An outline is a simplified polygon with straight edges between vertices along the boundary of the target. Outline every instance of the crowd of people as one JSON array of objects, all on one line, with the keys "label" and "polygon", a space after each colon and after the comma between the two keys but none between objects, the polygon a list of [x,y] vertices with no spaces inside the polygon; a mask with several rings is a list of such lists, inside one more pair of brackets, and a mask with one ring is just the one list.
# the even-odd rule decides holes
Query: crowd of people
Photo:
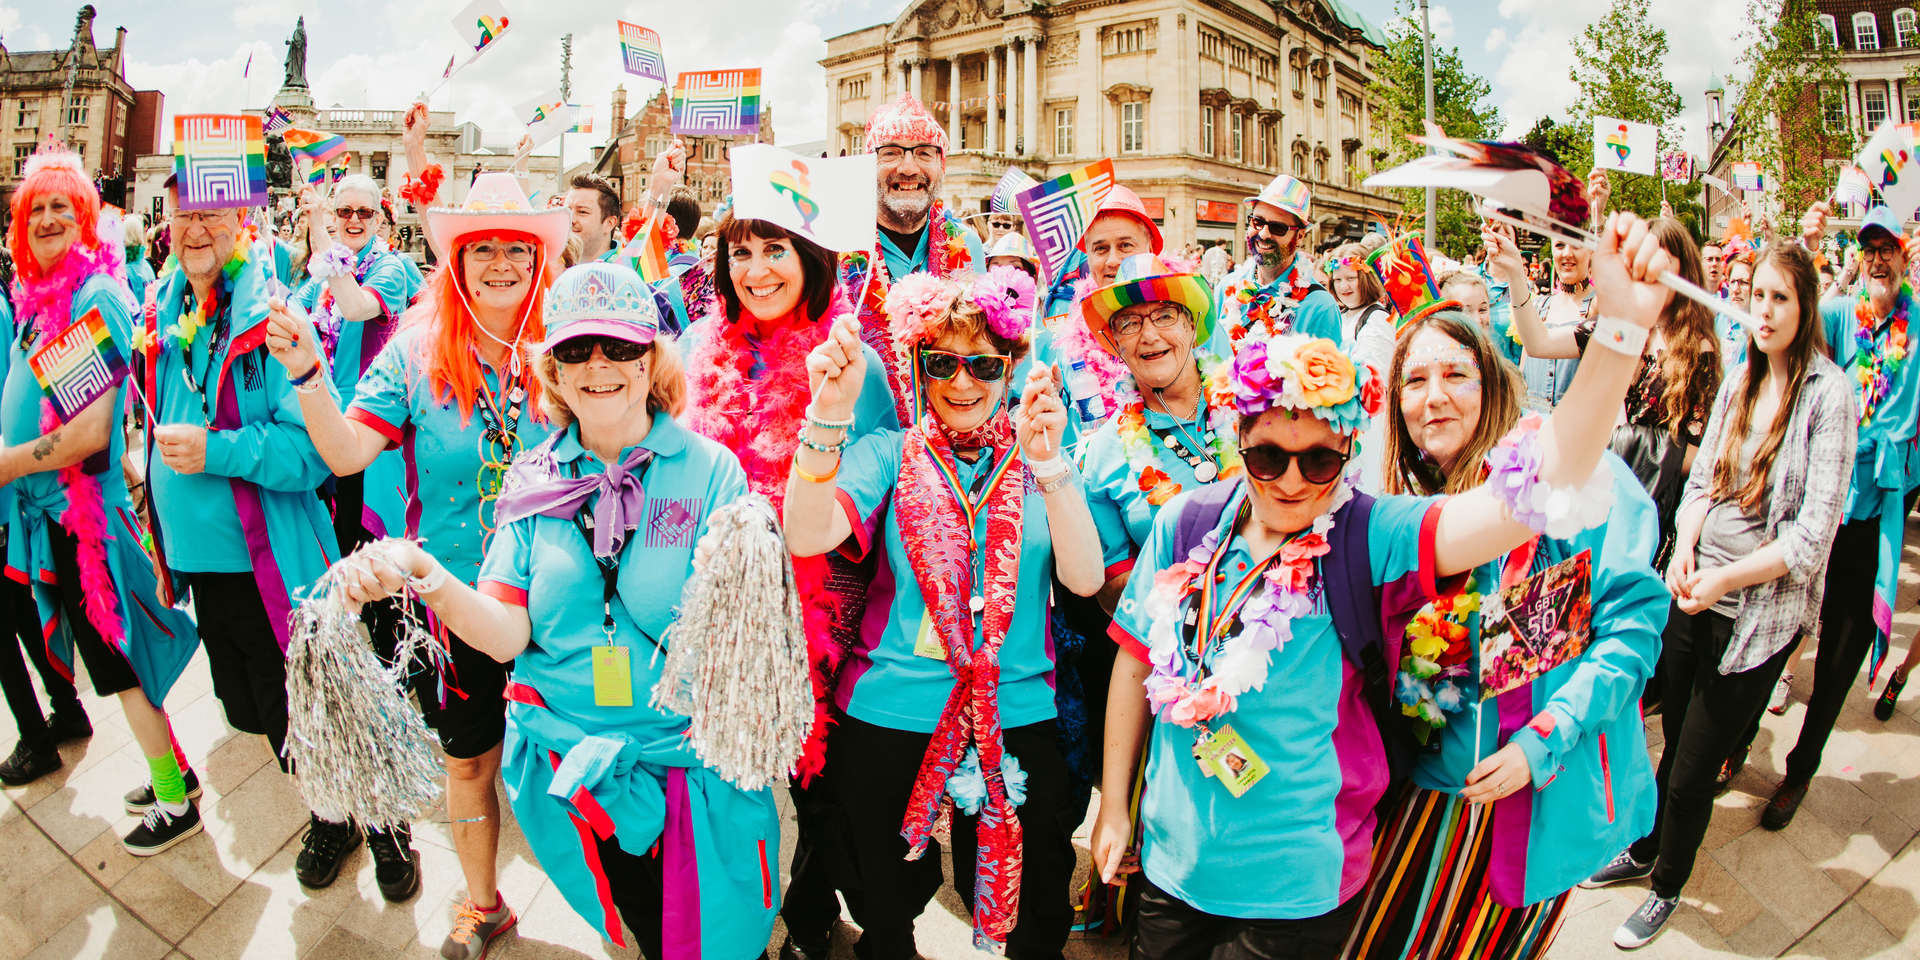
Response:
[{"label": "crowd of people", "polygon": [[[1874,207],[1837,254],[1821,203],[1794,236],[1697,241],[1677,219],[1607,211],[1606,173],[1586,183],[1595,247],[1534,241],[1488,220],[1473,250],[1444,251],[1382,234],[1314,249],[1311,187],[1284,173],[1246,200],[1244,245],[1174,253],[1137,194],[1115,184],[1056,276],[1043,271],[1019,214],[1000,207],[969,217],[942,202],[946,131],[905,95],[867,121],[878,196],[873,248],[834,252],[781,218],[699,206],[677,142],[658,157],[639,209],[592,175],[540,206],[513,169],[482,173],[451,203],[424,143],[424,106],[407,112],[408,175],[395,191],[361,175],[304,190],[279,223],[263,210],[179,208],[172,181],[163,225],[114,216],[63,148],[35,153],[13,198],[0,475],[8,556],[0,679],[20,734],[0,781],[20,786],[60,768],[59,744],[90,735],[73,668],[118,702],[150,769],[127,796],[129,852],[154,857],[200,831],[199,779],[170,730],[166,693],[202,648],[226,722],[287,758],[289,615],[331,566],[382,656],[396,658],[404,623],[423,619],[446,655],[408,667],[409,689],[444,751],[446,805],[466,893],[441,956],[480,959],[517,918],[498,890],[501,785],[540,866],[587,923],[648,956],[761,957],[782,918],[781,960],[823,959],[845,904],[863,960],[914,958],[914,922],[942,884],[941,843],[979,948],[1056,959],[1075,928],[1127,937],[1138,958],[1544,956],[1578,887],[1649,880],[1649,894],[1613,936],[1621,949],[1646,945],[1671,919],[1722,790],[1744,763],[1763,710],[1784,710],[1793,662],[1818,648],[1807,717],[1761,825],[1791,822],[1863,664],[1886,659],[1904,523],[1920,484],[1916,370],[1906,363],[1910,252],[1897,215]],[[700,760],[684,717],[650,696],[711,516],[745,497],[766,497],[783,519],[814,705],[788,784],[798,835],[784,890],[774,792],[740,787]],[[383,897],[401,903],[421,889],[409,827],[335,822],[313,813],[294,868],[306,888],[328,887],[364,842]],[[56,411],[35,351],[77,323],[102,324],[130,369],[81,411]],[[665,235],[672,275],[648,284],[621,252],[640,230]],[[428,269],[393,247],[394,203],[422,210]],[[1889,718],[1920,652],[1918,643],[1888,675],[1874,712]],[[1075,891],[1073,834],[1091,817],[1091,882]],[[1665,273],[1719,294],[1723,313],[1669,293]],[[1657,709],[1665,744],[1650,758],[1644,717]]]}]

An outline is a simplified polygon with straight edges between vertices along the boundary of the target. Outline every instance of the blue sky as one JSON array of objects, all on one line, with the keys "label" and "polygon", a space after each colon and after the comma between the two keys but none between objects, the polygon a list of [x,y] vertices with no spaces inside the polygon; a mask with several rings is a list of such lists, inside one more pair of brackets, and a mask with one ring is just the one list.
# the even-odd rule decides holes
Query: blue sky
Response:
[{"label": "blue sky", "polygon": [[[466,0],[393,3],[382,0],[248,0],[244,4],[206,0],[96,0],[95,40],[110,43],[114,25],[129,27],[129,77],[136,86],[163,90],[170,111],[222,111],[261,106],[278,89],[285,38],[300,14],[308,18],[310,82],[320,104],[397,109],[434,82],[458,43],[450,21]],[[432,103],[480,123],[490,141],[508,142],[512,108],[558,82],[559,34],[574,30],[574,100],[593,109],[603,131],[609,90],[623,79],[612,25],[617,17],[639,17],[662,34],[669,71],[760,65],[779,141],[789,143],[824,137],[825,89],[819,59],[827,36],[893,18],[903,0],[717,0],[696,4],[658,4],[642,15],[631,4],[592,0],[549,3],[505,0],[518,21],[496,48],[464,71]],[[1604,11],[1604,0],[1448,0],[1433,5],[1433,28],[1439,43],[1458,45],[1469,66],[1488,78],[1514,133],[1542,115],[1563,115],[1573,98],[1571,45],[1584,25]],[[1666,72],[1686,101],[1691,150],[1705,151],[1703,92],[1708,76],[1733,67],[1745,0],[1653,0],[1654,17],[1674,38]],[[80,0],[0,0],[0,34],[9,50],[45,49],[66,44]],[[1346,0],[1381,25],[1404,0]],[[568,137],[570,154],[605,140],[601,133]],[[630,102],[652,94],[655,83],[628,82]],[[250,79],[241,77],[248,55],[254,57]]]}]

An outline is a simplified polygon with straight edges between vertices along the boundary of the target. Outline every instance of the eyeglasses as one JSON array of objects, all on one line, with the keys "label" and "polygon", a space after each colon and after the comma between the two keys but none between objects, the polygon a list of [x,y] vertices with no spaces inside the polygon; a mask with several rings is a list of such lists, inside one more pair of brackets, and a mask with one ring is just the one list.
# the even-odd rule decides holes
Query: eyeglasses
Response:
[{"label": "eyeglasses", "polygon": [[1258,216],[1249,216],[1247,223],[1250,232],[1254,234],[1265,232],[1277,238],[1284,238],[1295,231],[1304,230],[1304,225],[1287,223]]},{"label": "eyeglasses", "polygon": [[1254,478],[1264,482],[1279,481],[1287,472],[1290,464],[1297,463],[1302,477],[1310,484],[1327,484],[1339,477],[1351,453],[1316,447],[1301,451],[1290,451],[1273,444],[1260,444],[1250,447],[1241,447],[1239,452],[1247,472]]},{"label": "eyeglasses", "polygon": [[225,215],[225,211],[177,211],[172,214],[172,220],[177,224],[183,227],[202,226],[211,227],[216,225],[222,221]]},{"label": "eyeglasses", "polygon": [[535,249],[533,245],[519,242],[502,244],[490,242],[480,242],[466,246],[466,255],[475,262],[484,263],[493,261],[503,254],[510,261],[522,263],[531,263],[535,257]]},{"label": "eyeglasses", "polygon": [[357,218],[361,220],[372,220],[378,215],[378,211],[368,207],[340,207],[333,210],[335,218],[344,220]]},{"label": "eyeglasses", "polygon": [[944,381],[953,379],[963,364],[972,378],[984,384],[1003,380],[1011,363],[1011,357],[998,354],[989,354],[965,356],[945,351],[924,348],[920,354],[921,371],[927,376],[935,380]]},{"label": "eyeglasses", "polygon": [[1875,245],[1862,245],[1860,249],[1862,258],[1872,258],[1876,257],[1890,260],[1896,258],[1902,251],[1901,246],[1895,244]]},{"label": "eyeglasses", "polygon": [[1146,321],[1150,321],[1155,328],[1161,330],[1173,329],[1183,320],[1187,319],[1187,313],[1180,307],[1170,305],[1149,314],[1139,313],[1122,316],[1116,316],[1113,320],[1111,326],[1116,337],[1130,338],[1142,332]]},{"label": "eyeglasses", "polygon": [[941,157],[941,149],[932,145],[921,145],[909,148],[896,145],[886,145],[876,149],[875,154],[879,162],[890,164],[897,163],[910,153],[916,161],[925,164],[937,163]]},{"label": "eyeglasses", "polygon": [[608,362],[621,363],[635,361],[646,355],[651,349],[652,343],[639,343],[606,335],[587,335],[568,339],[554,345],[551,349],[552,356],[559,362],[572,365],[588,362],[596,346]]}]

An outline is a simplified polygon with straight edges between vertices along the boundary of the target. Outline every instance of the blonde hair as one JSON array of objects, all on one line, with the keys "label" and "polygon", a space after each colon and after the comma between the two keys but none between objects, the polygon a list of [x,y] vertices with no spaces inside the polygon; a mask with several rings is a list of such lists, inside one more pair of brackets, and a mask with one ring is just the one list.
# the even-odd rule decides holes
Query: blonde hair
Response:
[{"label": "blonde hair", "polygon": [[[661,335],[654,339],[649,356],[649,381],[647,408],[652,413],[664,412],[675,418],[680,417],[685,409],[687,390],[684,369],[674,337]],[[532,365],[542,388],[539,400],[543,411],[556,429],[564,429],[575,422],[575,416],[558,388],[558,362],[549,350],[538,355]]]}]

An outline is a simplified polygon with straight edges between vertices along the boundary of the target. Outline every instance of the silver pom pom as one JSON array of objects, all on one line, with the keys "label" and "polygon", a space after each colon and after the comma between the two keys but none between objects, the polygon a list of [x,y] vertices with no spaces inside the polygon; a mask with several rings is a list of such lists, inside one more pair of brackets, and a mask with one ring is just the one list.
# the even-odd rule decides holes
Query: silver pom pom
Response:
[{"label": "silver pom pom", "polygon": [[288,733],[284,749],[309,809],[332,822],[355,821],[366,828],[387,829],[414,819],[437,801],[444,776],[437,740],[404,690],[408,667],[417,657],[424,664],[444,658],[444,652],[403,601],[402,635],[394,664],[388,665],[372,650],[364,623],[347,607],[338,563],[320,579],[292,615],[287,656]]},{"label": "silver pom pom", "polygon": [[666,635],[665,665],[652,693],[652,706],[690,717],[689,738],[698,757],[724,779],[744,790],[756,790],[789,777],[811,730],[814,715],[801,606],[790,556],[775,511],[765,496],[749,495],[713,512],[694,554],[692,575],[683,591],[680,615]]}]

